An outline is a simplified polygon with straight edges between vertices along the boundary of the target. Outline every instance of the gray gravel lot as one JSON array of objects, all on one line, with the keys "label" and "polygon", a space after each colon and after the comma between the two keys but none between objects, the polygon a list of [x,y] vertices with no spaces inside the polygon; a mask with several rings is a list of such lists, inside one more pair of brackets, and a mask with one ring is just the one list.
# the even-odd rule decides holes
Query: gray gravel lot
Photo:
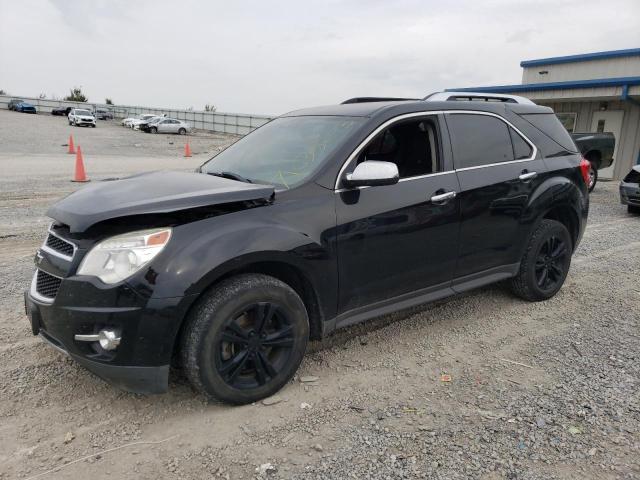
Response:
[{"label": "gray gravel lot", "polygon": [[[32,336],[23,313],[22,294],[32,275],[32,258],[47,225],[46,205],[80,186],[69,182],[71,157],[63,153],[69,129],[62,118],[14,114],[0,111],[0,162],[4,173],[0,185],[0,404],[0,478],[96,478],[186,479],[217,478],[380,479],[423,478],[446,479],[640,479],[640,283],[640,218],[629,216],[618,202],[617,184],[601,182],[592,194],[590,222],[562,291],[547,303],[520,302],[498,285],[347,329],[312,345],[298,375],[273,401],[240,407],[209,403],[194,393],[179,372],[173,372],[169,394],[147,397],[118,392]],[[200,155],[187,160],[165,143],[170,140],[102,124],[77,135],[86,147],[88,174],[96,179],[137,171],[161,168],[190,169],[233,140],[228,136],[203,136]]]}]

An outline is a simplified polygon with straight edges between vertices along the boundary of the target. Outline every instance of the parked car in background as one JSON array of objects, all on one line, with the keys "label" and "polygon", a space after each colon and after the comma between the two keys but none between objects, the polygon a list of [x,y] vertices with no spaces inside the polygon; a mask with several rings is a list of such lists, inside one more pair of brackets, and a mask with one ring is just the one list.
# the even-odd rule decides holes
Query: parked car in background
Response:
[{"label": "parked car in background", "polygon": [[140,129],[149,133],[173,133],[183,135],[187,134],[191,129],[189,124],[180,120],[170,118],[160,117],[153,121],[140,126]]},{"label": "parked car in background", "polygon": [[135,130],[143,130],[146,125],[150,123],[160,121],[160,120],[165,117],[160,117],[157,115],[145,115],[145,118],[138,119],[131,122],[131,127]]},{"label": "parked car in background", "polygon": [[13,98],[15,99],[11,99],[8,104],[8,109],[11,110],[16,110],[16,106],[19,104],[24,102],[25,101],[21,99],[17,99]]},{"label": "parked car in background", "polygon": [[70,112],[72,109],[72,107],[59,107],[52,109],[51,114],[55,116],[68,116]]},{"label": "parked car in background", "polygon": [[102,108],[96,108],[94,112],[94,116],[99,120],[111,120],[114,118],[113,113],[106,109]]},{"label": "parked car in background", "polygon": [[94,128],[96,127],[96,119],[94,115],[89,110],[83,109],[73,108],[70,112],[68,117],[69,125],[80,126],[90,126]]},{"label": "parked car in background", "polygon": [[272,395],[293,378],[311,339],[320,339],[337,329],[506,279],[516,295],[531,302],[552,298],[562,287],[586,225],[589,205],[587,186],[589,165],[551,109],[528,103],[399,101],[328,106],[291,112],[251,132],[193,172],[166,171],[141,174],[86,186],[54,204],[46,213],[52,220],[44,244],[37,252],[32,283],[24,298],[32,331],[93,372],[121,388],[140,393],[166,392],[171,362],[179,363],[194,387],[208,396],[243,405]]},{"label": "parked car in background", "polygon": [[22,101],[14,105],[14,110],[18,112],[35,114],[37,111],[35,106],[27,102]]},{"label": "parked car in background", "polygon": [[160,117],[158,115],[154,114],[143,114],[138,117],[133,119],[126,125],[133,129],[139,129],[140,125],[144,123]]},{"label": "parked car in background", "polygon": [[620,185],[620,195],[621,203],[627,206],[629,213],[640,214],[640,165],[635,165],[629,173],[625,176]]},{"label": "parked car in background", "polygon": [[589,172],[589,191],[591,192],[595,187],[598,177],[598,170],[606,168],[612,165],[613,161],[613,155],[615,148],[615,137],[613,133],[600,133],[587,132],[583,133],[572,133],[571,135],[583,156],[589,161],[591,166]]}]

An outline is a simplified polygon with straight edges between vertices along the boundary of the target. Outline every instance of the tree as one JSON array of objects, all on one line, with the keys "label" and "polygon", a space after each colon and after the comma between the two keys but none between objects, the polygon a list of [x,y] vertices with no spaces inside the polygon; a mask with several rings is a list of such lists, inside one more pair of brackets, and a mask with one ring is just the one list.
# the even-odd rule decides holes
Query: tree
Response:
[{"label": "tree", "polygon": [[87,97],[82,93],[81,88],[82,87],[75,87],[70,90],[70,95],[69,95],[63,99],[66,101],[84,102],[88,102],[88,97]]},{"label": "tree", "polygon": [[0,95],[6,95],[6,91],[3,91],[5,90],[0,89]]},{"label": "tree", "polygon": [[46,99],[46,94],[44,93],[40,93],[38,97],[40,99]]},{"label": "tree", "polygon": [[105,104],[109,105],[113,105],[113,102],[111,98],[105,98]]},{"label": "tree", "polygon": [[217,108],[215,105],[211,104],[206,104],[204,108],[206,112],[214,112],[218,109]]}]

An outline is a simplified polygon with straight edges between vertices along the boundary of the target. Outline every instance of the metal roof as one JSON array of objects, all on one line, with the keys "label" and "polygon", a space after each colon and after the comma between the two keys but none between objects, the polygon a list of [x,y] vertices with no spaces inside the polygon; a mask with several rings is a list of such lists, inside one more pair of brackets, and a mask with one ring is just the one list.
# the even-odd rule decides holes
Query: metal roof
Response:
[{"label": "metal roof", "polygon": [[529,60],[525,60],[520,63],[520,67],[527,67],[547,65],[558,64],[596,60],[600,60],[614,58],[634,56],[640,56],[640,48],[634,48],[628,49],[606,51],[598,52],[546,58]]},{"label": "metal roof", "polygon": [[640,76],[626,77],[607,78],[584,80],[578,80],[555,82],[505,85],[478,87],[455,88],[447,89],[445,91],[470,92],[499,93],[537,91],[588,88],[613,87],[631,85],[640,85]]}]

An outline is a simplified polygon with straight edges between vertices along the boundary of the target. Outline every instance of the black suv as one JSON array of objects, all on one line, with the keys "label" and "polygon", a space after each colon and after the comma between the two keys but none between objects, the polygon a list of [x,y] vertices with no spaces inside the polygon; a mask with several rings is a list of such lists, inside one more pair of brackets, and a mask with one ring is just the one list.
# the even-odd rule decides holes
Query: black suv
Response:
[{"label": "black suv", "polygon": [[170,365],[175,358],[197,390],[230,403],[248,403],[275,393],[292,378],[302,359],[309,339],[320,338],[341,327],[509,278],[514,293],[530,302],[549,299],[561,288],[586,223],[589,203],[586,182],[589,165],[578,152],[573,141],[549,108],[526,104],[479,101],[372,101],[300,110],[281,116],[251,133],[203,165],[195,173],[163,171],[94,183],[53,204],[47,214],[54,220],[36,258],[37,269],[25,300],[33,331],[100,376],[131,392],[166,392]]}]

